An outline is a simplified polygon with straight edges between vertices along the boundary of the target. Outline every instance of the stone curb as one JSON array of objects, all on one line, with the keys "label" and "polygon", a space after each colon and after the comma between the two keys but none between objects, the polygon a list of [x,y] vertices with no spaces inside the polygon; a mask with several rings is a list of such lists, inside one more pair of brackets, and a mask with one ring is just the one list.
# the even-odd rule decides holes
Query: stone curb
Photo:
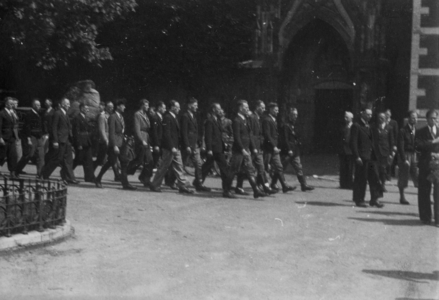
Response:
[{"label": "stone curb", "polygon": [[35,231],[31,231],[27,234],[17,234],[10,237],[0,237],[0,252],[7,250],[12,250],[23,247],[32,246],[54,242],[68,237],[74,234],[74,228],[67,219],[66,223],[53,229],[47,229],[42,232]]}]

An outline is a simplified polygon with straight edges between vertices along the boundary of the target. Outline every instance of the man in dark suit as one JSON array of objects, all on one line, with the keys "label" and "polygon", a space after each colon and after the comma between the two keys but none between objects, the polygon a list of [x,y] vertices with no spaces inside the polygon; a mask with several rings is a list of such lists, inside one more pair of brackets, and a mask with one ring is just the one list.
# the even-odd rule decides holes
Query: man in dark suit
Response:
[{"label": "man in dark suit", "polygon": [[314,190],[314,187],[307,184],[306,179],[303,173],[303,168],[301,162],[300,155],[301,155],[300,151],[301,143],[297,132],[297,128],[296,124],[298,116],[298,110],[292,106],[288,110],[288,121],[283,124],[281,128],[281,140],[280,138],[281,152],[282,164],[285,170],[290,163],[295,172],[301,186],[301,191],[309,191]]},{"label": "man in dark suit", "polygon": [[108,159],[101,169],[99,174],[96,178],[95,183],[98,188],[102,188],[101,180],[106,171],[112,166],[116,165],[118,160],[120,161],[121,169],[120,179],[124,190],[136,190],[136,187],[133,186],[128,182],[127,167],[132,157],[129,150],[129,146],[124,136],[125,130],[125,122],[122,114],[124,113],[126,100],[124,99],[118,99],[116,102],[116,110],[108,119],[109,140],[108,155]]},{"label": "man in dark suit", "polygon": [[139,180],[145,187],[149,187],[151,178],[153,173],[153,159],[150,148],[151,147],[150,134],[151,124],[147,113],[149,109],[149,101],[146,99],[141,99],[139,103],[139,109],[134,115],[134,125],[135,151],[136,155],[135,159],[131,161],[128,167],[128,174],[133,175],[139,166],[143,165],[141,174],[139,176]]},{"label": "man in dark suit", "polygon": [[171,100],[168,106],[169,112],[163,116],[163,122],[162,153],[162,162],[157,171],[150,185],[151,191],[157,192],[161,192],[161,184],[170,167],[173,172],[177,181],[177,185],[180,193],[187,193],[192,194],[193,190],[188,189],[186,185],[187,180],[183,172],[183,166],[180,149],[181,145],[181,135],[179,123],[177,119],[177,116],[180,110],[180,106],[178,102],[174,100]]},{"label": "man in dark suit", "polygon": [[253,190],[253,194],[254,198],[264,197],[266,194],[260,190],[257,186],[255,177],[257,174],[252,162],[251,153],[258,153],[253,144],[250,125],[247,118],[249,111],[249,107],[246,100],[240,100],[237,102],[238,108],[237,116],[233,119],[232,124],[234,140],[232,147],[232,156],[230,161],[230,165],[232,174],[237,174],[242,172],[247,178]]},{"label": "man in dark suit", "polygon": [[369,122],[372,116],[372,111],[365,107],[361,112],[361,116],[360,121],[353,124],[351,128],[351,148],[355,159],[356,165],[353,190],[353,200],[358,207],[367,207],[364,200],[368,181],[371,195],[370,205],[380,208],[384,206],[383,204],[379,202],[378,198],[382,197],[382,189],[379,177],[377,161],[373,148],[372,134],[370,129]]},{"label": "man in dark suit", "polygon": [[199,138],[198,122],[196,118],[196,113],[198,109],[198,100],[192,97],[187,101],[188,109],[181,117],[180,121],[181,129],[182,151],[183,161],[186,161],[187,158],[191,159],[193,165],[195,169],[195,178],[193,182],[194,187],[198,191],[210,191],[210,188],[208,188],[203,185],[201,172],[202,164],[200,153],[201,140]]},{"label": "man in dark suit", "polygon": [[61,170],[62,178],[66,183],[75,184],[79,183],[76,179],[72,169],[73,163],[72,147],[71,143],[72,133],[72,127],[69,119],[66,113],[70,107],[70,100],[64,97],[61,101],[59,110],[54,113],[50,130],[50,142],[49,151],[45,158],[45,164],[40,175],[44,179],[48,179],[54,170],[61,164]]},{"label": "man in dark suit", "polygon": [[53,104],[51,99],[46,99],[44,104],[45,104],[46,109],[43,116],[43,132],[47,137],[47,138],[44,145],[44,153],[46,154],[48,151],[51,131],[51,127],[53,116],[55,111],[53,107],[52,106]]},{"label": "man in dark suit", "polygon": [[43,133],[43,118],[40,113],[41,107],[40,101],[37,99],[32,100],[32,109],[25,114],[22,135],[23,133],[22,141],[23,155],[17,165],[15,172],[17,175],[21,173],[23,169],[27,164],[29,160],[33,158],[36,153],[37,176],[40,176],[44,163],[45,149],[45,145],[48,135]]},{"label": "man in dark suit", "polygon": [[408,185],[409,174],[416,188],[418,186],[418,182],[417,163],[415,145],[415,139],[417,119],[417,111],[410,111],[408,114],[408,123],[403,127],[400,130],[397,144],[399,169],[398,178],[398,186],[400,194],[400,203],[404,205],[408,205],[410,203],[405,199],[404,190]]},{"label": "man in dark suit", "polygon": [[206,161],[202,167],[202,179],[203,183],[216,161],[220,171],[221,179],[222,181],[223,197],[228,198],[236,198],[230,191],[233,178],[231,173],[224,153],[225,149],[225,143],[223,139],[222,129],[220,122],[221,106],[217,103],[213,103],[210,108],[210,116],[206,119],[205,126],[205,143],[207,155]]},{"label": "man in dark suit", "polygon": [[379,175],[380,180],[383,191],[386,192],[385,183],[387,179],[387,174],[388,167],[392,164],[393,160],[393,153],[394,141],[393,130],[386,122],[386,118],[384,113],[379,113],[377,116],[377,122],[371,129],[373,144],[374,153],[375,153],[378,165]]},{"label": "man in dark suit", "polygon": [[434,213],[435,225],[439,227],[439,178],[430,181],[428,178],[431,173],[430,163],[435,155],[439,160],[439,140],[438,113],[433,109],[428,111],[426,115],[427,125],[416,132],[415,144],[416,148],[419,152],[419,164],[418,203],[420,219],[424,224],[431,224],[432,215],[430,197],[433,185]]},{"label": "man in dark suit", "polygon": [[92,154],[92,138],[93,134],[92,129],[89,123],[87,115],[89,110],[88,106],[82,103],[79,106],[80,113],[73,119],[73,137],[75,152],[75,157],[73,165],[73,170],[79,165],[83,165],[84,174],[84,178],[85,182],[90,182],[94,183],[95,179],[94,172]]},{"label": "man in dark suit", "polygon": [[295,190],[296,187],[292,187],[286,184],[283,170],[283,166],[281,162],[280,153],[280,148],[278,148],[279,138],[278,126],[276,119],[279,112],[279,108],[277,104],[273,102],[268,105],[268,114],[265,115],[262,121],[262,129],[264,140],[262,147],[264,154],[264,161],[266,165],[266,169],[269,170],[269,164],[271,165],[274,174],[272,178],[271,188],[274,190],[277,190],[276,185],[276,181],[279,180],[282,186],[282,189],[284,193]]},{"label": "man in dark suit", "polygon": [[151,140],[151,144],[153,148],[154,167],[157,167],[161,157],[161,149],[162,137],[163,127],[162,129],[163,116],[166,111],[166,107],[165,102],[159,101],[156,106],[154,115],[150,114],[151,127],[150,134]]},{"label": "man in dark suit", "polygon": [[5,102],[5,107],[0,113],[0,165],[2,166],[7,159],[8,169],[10,172],[11,177],[16,177],[17,154],[16,141],[19,140],[18,131],[18,117],[15,112],[13,108],[13,98],[9,97],[6,97]]},{"label": "man in dark suit", "polygon": [[353,189],[353,180],[354,160],[352,152],[350,145],[351,127],[353,123],[353,113],[346,111],[344,117],[345,121],[345,125],[342,129],[342,143],[340,149],[339,155],[340,167],[340,173],[339,180],[341,189]]}]

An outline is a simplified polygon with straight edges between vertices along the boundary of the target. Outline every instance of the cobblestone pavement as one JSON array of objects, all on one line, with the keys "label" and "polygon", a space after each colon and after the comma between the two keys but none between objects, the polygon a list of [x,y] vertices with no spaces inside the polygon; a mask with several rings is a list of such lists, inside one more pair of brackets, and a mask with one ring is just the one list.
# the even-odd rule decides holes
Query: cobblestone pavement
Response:
[{"label": "cobblestone pavement", "polygon": [[[105,189],[98,189],[86,182],[76,187],[69,187],[68,218],[75,228],[75,236],[60,243],[0,255],[0,299],[282,299],[439,299],[438,228],[419,223],[416,201],[416,189],[412,186],[406,191],[410,206],[399,205],[395,180],[390,184],[383,200],[384,208],[356,208],[351,201],[351,191],[339,190],[336,173],[336,160],[331,158],[308,157],[304,162],[306,174],[323,176],[318,179],[311,177],[309,181],[317,190],[307,193],[296,191],[255,200],[251,197],[240,197],[236,199],[222,199],[220,191],[186,196],[165,188],[163,193],[151,193],[136,183],[139,189],[133,192],[123,191],[109,173],[103,182]],[[218,188],[221,182],[216,178],[209,178],[205,185]],[[289,182],[297,184],[295,177],[288,175]],[[34,172],[34,166],[29,166],[25,171]],[[131,176],[130,180],[135,183],[137,176]],[[75,172],[80,175],[79,167]]]}]

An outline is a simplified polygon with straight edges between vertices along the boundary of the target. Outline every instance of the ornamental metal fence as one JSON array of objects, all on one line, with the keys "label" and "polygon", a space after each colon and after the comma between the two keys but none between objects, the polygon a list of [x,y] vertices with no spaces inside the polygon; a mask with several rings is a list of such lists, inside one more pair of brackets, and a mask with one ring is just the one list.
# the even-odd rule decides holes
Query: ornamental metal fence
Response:
[{"label": "ornamental metal fence", "polygon": [[58,225],[61,225],[65,223],[67,201],[67,186],[61,181],[30,179],[15,179],[6,177],[0,181],[0,236],[4,236],[9,237],[14,234],[21,233],[26,234],[31,230],[43,231],[48,228],[53,228]]}]

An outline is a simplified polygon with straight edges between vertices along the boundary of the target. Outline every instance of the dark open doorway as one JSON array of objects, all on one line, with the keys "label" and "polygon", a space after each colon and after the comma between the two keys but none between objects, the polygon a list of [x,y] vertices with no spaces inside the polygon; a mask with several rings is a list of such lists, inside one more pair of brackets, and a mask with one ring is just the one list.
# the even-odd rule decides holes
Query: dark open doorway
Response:
[{"label": "dark open doorway", "polygon": [[342,138],[341,128],[344,126],[344,111],[352,111],[353,99],[353,93],[352,89],[317,89],[315,92],[315,119],[314,144],[315,152],[320,153],[338,153]]}]

